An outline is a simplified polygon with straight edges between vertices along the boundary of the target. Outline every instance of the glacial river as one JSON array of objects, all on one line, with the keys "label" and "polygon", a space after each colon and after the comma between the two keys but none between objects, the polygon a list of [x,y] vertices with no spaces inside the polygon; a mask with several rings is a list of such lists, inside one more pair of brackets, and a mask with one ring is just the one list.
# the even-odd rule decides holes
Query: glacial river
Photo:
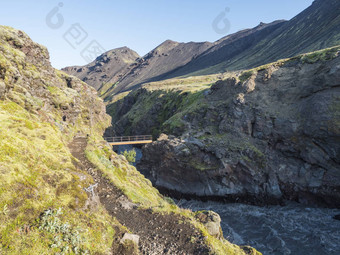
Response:
[{"label": "glacial river", "polygon": [[[285,206],[269,206],[263,207],[241,204],[228,204],[216,202],[205,202],[193,200],[175,200],[180,207],[190,209],[194,211],[203,210],[211,210],[216,212],[221,216],[222,222],[221,224],[225,238],[231,242],[240,245],[248,245],[254,247],[265,255],[340,255],[340,221],[333,219],[333,216],[340,214],[340,209],[317,208],[309,207],[296,203],[290,202]],[[120,154],[125,150],[131,150],[133,146],[119,146],[118,150]],[[135,147],[137,154],[137,163],[142,156],[141,150]]]},{"label": "glacial river", "polygon": [[222,222],[221,224],[225,238],[231,242],[240,245],[249,245],[254,247],[265,255],[270,255],[274,254],[281,255],[340,255],[340,221],[332,218],[335,215],[340,214],[340,210],[320,208],[313,208],[305,206],[292,202],[285,206],[269,206],[263,207],[240,204],[226,204],[215,202],[208,202],[179,200],[175,202],[182,208],[189,208],[195,211],[200,210],[212,210],[216,212],[221,216]]}]

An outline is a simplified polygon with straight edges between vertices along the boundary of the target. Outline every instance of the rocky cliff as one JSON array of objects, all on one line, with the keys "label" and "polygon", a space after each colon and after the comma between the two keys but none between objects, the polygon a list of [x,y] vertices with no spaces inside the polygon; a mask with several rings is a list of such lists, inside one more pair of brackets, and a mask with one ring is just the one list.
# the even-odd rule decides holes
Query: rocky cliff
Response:
[{"label": "rocky cliff", "polygon": [[105,106],[94,89],[79,80],[51,67],[48,52],[44,47],[35,43],[23,32],[7,27],[0,26],[0,229],[0,254],[170,254],[256,254],[256,251],[248,247],[240,248],[223,239],[219,230],[219,219],[216,215],[211,220],[203,215],[215,215],[207,212],[199,213],[179,209],[171,199],[164,197],[122,156],[115,154],[102,137],[102,133],[110,123],[110,118],[105,112]]},{"label": "rocky cliff", "polygon": [[[121,114],[114,115],[114,121],[117,132],[127,131],[144,133],[163,132],[173,136],[163,136],[157,141],[143,148],[143,158],[137,168],[157,186],[170,191],[193,196],[212,197],[235,201],[247,201],[257,203],[279,202],[285,199],[295,200],[304,203],[318,204],[336,207],[340,206],[339,137],[340,113],[339,107],[340,97],[340,67],[339,46],[332,48],[284,60],[239,73],[231,73],[215,83],[209,89],[203,88],[193,92],[173,89],[169,90],[160,83],[150,84],[151,89],[147,86],[130,94],[114,104],[112,110]],[[178,85],[186,80],[177,80]]]}]

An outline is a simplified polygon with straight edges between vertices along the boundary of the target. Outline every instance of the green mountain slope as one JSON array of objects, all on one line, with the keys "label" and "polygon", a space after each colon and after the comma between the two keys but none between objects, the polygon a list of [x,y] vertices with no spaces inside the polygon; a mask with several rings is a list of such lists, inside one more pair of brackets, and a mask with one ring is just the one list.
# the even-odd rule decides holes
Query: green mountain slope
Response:
[{"label": "green mountain slope", "polygon": [[[256,254],[254,250],[248,247],[243,249],[228,242],[219,235],[210,232],[196,217],[199,213],[179,209],[170,199],[164,197],[133,167],[122,156],[115,154],[102,137],[102,133],[110,123],[110,118],[105,112],[105,106],[94,89],[77,79],[52,68],[50,64],[48,51],[43,47],[33,42],[25,33],[8,27],[0,26],[0,225],[0,254],[130,254],[147,253],[156,248],[163,252],[166,248],[174,254],[192,253],[213,254]],[[140,235],[139,245],[121,238],[129,233]]]},{"label": "green mountain slope", "polygon": [[[222,72],[229,70],[235,70],[248,69],[284,58],[292,57],[298,54],[310,52],[333,46],[340,44],[340,2],[337,0],[315,0],[311,6],[289,21],[281,23],[279,28],[257,40],[252,39],[247,46],[243,43],[247,38],[241,39],[234,43],[227,40],[224,46],[217,45],[211,48],[196,59],[189,63],[185,66],[171,73],[168,77],[173,77],[191,74],[208,74]],[[235,48],[241,48],[242,48],[235,52]]]}]

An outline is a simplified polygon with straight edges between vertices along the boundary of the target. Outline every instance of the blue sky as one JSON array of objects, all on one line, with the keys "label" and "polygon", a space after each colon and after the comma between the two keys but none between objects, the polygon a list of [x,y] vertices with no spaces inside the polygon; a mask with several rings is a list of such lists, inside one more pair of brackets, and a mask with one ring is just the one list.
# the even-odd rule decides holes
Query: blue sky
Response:
[{"label": "blue sky", "polygon": [[[0,24],[10,26],[24,31],[35,41],[46,46],[49,50],[53,67],[59,68],[71,65],[85,65],[89,58],[81,52],[94,42],[101,46],[101,50],[108,50],[126,45],[141,55],[145,54],[167,39],[181,42],[198,41],[215,41],[228,34],[256,26],[261,22],[269,22],[279,19],[290,19],[312,4],[313,0],[219,0],[142,0],[110,1],[98,0],[94,1],[84,0],[63,0],[59,1],[41,0],[30,1],[24,0],[2,1],[0,12]],[[222,21],[218,23],[218,17],[222,20],[226,19],[226,26]],[[54,13],[60,14],[62,19],[58,18]],[[53,30],[49,24],[55,24]],[[62,8],[58,4],[62,2]],[[215,20],[217,25],[213,26]]]}]

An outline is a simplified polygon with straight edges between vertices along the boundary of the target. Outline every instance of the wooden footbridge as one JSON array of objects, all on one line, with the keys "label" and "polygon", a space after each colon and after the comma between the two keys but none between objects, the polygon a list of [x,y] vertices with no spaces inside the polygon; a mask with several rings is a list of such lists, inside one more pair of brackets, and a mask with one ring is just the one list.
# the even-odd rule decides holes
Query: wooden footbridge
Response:
[{"label": "wooden footbridge", "polygon": [[131,136],[113,137],[105,137],[105,139],[111,146],[116,145],[120,145],[139,144],[145,144],[152,143],[152,136],[150,135],[139,135],[137,136]]}]

